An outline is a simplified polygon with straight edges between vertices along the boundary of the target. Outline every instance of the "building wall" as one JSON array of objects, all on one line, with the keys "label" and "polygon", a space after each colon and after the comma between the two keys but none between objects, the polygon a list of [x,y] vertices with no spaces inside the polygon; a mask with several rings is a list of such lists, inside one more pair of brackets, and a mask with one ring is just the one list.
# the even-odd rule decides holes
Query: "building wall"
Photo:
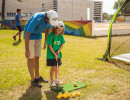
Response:
[{"label": "building wall", "polygon": [[80,20],[82,16],[83,20],[87,20],[87,8],[90,8],[90,19],[93,19],[94,5],[95,4],[91,1],[85,0],[58,0],[58,9],[59,19],[64,20]]},{"label": "building wall", "polygon": [[43,0],[45,7],[46,12],[47,11],[51,9],[53,9],[53,0]]},{"label": "building wall", "polygon": [[[24,17],[24,19],[29,19],[31,15],[30,14],[30,13],[34,13],[38,12],[42,10],[42,5],[44,2],[43,1],[45,0],[22,0],[22,2],[18,2],[17,0],[6,0],[5,3],[5,19],[14,19],[14,16],[10,17],[12,16],[7,16],[7,13],[16,13],[16,10],[17,8],[21,8],[22,9],[22,13],[27,13],[27,17]],[[2,2],[1,3],[2,0],[0,0],[0,6],[1,4],[2,5]],[[2,9],[2,6],[0,7],[0,9]]]},{"label": "building wall", "polygon": [[[83,20],[87,20],[87,8],[91,9],[90,10],[90,20],[93,20],[95,17],[94,12],[95,7],[94,2],[96,1],[84,0],[22,0],[22,2],[18,2],[17,0],[6,0],[5,5],[5,19],[14,19],[14,15],[15,15],[16,11],[17,8],[21,8],[22,9],[22,13],[27,14],[27,16],[22,18],[25,19],[29,19],[31,16],[33,14],[40,11],[47,11],[51,9],[52,9],[56,10],[58,13],[60,21],[61,20],[81,20],[81,16]],[[100,20],[101,18],[102,20],[102,13],[101,11],[99,12],[101,16],[98,16]],[[7,12],[8,13],[12,13],[13,15],[13,16],[8,14],[10,16],[7,16]],[[2,0],[0,0],[0,5],[2,5]],[[2,11],[2,7],[0,7],[0,12]],[[54,5],[55,1],[57,1],[57,5],[56,4]],[[57,9],[54,9],[55,7],[56,5],[57,7]],[[1,20],[1,15],[0,18]],[[102,7],[101,8],[102,10]]]},{"label": "building wall", "polygon": [[101,1],[94,1],[94,20],[101,21],[102,19],[102,14],[103,8],[102,10],[103,6],[102,8],[103,5],[103,2]]}]

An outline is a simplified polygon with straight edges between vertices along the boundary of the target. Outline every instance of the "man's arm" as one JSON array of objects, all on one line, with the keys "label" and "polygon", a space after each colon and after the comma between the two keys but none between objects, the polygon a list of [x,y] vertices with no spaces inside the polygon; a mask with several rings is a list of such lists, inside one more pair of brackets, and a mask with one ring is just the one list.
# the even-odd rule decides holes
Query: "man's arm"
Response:
[{"label": "man's arm", "polygon": [[31,32],[30,34],[27,30],[26,32],[25,37],[25,48],[26,52],[25,55],[28,59],[30,55],[29,46],[29,40],[30,36]]},{"label": "man's arm", "polygon": [[46,48],[46,42],[50,31],[51,30],[47,28],[45,31],[45,40],[43,49],[45,50]]},{"label": "man's arm", "polygon": [[47,28],[45,32],[45,42],[43,43],[46,43],[50,30]]}]

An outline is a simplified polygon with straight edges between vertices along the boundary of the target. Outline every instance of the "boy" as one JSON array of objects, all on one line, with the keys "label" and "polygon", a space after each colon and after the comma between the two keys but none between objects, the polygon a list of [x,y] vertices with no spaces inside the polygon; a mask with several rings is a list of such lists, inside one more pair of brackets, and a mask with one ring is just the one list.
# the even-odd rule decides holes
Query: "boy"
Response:
[{"label": "boy", "polygon": [[21,9],[17,9],[17,12],[15,16],[15,22],[16,26],[19,31],[18,33],[13,36],[13,39],[16,40],[16,36],[19,35],[19,41],[23,41],[21,39],[22,27],[21,22],[21,18],[23,21],[21,14]]}]

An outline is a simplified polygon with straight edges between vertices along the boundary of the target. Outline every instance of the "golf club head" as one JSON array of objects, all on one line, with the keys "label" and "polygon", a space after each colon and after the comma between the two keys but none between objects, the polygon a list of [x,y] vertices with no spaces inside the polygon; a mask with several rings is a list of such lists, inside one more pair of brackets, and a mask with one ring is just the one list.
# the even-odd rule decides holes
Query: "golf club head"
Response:
[{"label": "golf club head", "polygon": [[60,84],[56,84],[56,88],[58,91],[62,91],[62,88],[58,85]]}]

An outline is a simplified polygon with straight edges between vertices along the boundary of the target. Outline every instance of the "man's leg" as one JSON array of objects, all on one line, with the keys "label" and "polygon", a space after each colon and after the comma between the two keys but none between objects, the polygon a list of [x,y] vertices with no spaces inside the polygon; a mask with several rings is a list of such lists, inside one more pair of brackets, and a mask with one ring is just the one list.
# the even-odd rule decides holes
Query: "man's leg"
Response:
[{"label": "man's leg", "polygon": [[34,66],[33,59],[28,59],[27,62],[28,68],[31,78],[32,82],[35,78],[34,75]]},{"label": "man's leg", "polygon": [[36,77],[39,81],[40,82],[48,82],[48,81],[42,78],[39,74],[39,58],[41,55],[41,47],[42,39],[38,40],[36,40],[34,48],[35,48],[35,56],[34,61],[35,75],[35,79]]},{"label": "man's leg", "polygon": [[34,62],[35,74],[35,78],[39,78],[40,77],[39,74],[39,57],[34,57],[34,61],[32,62]]},{"label": "man's leg", "polygon": [[35,49],[34,48],[35,40],[29,40],[29,45],[30,57],[28,59],[28,63],[27,61],[28,67],[28,68],[31,78],[31,85],[34,86],[42,88],[41,87],[43,86],[38,83],[38,79],[35,78],[34,71],[34,67],[35,69],[34,65],[34,61]]}]

